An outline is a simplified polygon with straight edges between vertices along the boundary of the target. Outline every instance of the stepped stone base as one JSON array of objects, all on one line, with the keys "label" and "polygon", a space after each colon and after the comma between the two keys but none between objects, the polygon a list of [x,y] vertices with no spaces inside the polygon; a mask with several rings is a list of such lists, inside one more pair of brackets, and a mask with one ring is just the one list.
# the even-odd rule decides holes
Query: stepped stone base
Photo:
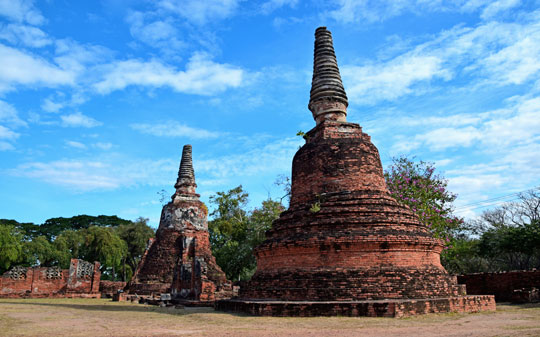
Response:
[{"label": "stepped stone base", "polygon": [[354,317],[358,316],[377,317],[404,317],[422,314],[456,312],[462,313],[488,311],[495,311],[496,307],[494,296],[490,295],[483,295],[479,296],[465,296],[427,299],[398,299],[354,301],[293,301],[247,300],[234,299],[217,301],[215,306],[216,310],[231,312],[239,312],[257,316],[272,316],[283,317],[287,316],[302,317],[325,316],[347,316]]}]

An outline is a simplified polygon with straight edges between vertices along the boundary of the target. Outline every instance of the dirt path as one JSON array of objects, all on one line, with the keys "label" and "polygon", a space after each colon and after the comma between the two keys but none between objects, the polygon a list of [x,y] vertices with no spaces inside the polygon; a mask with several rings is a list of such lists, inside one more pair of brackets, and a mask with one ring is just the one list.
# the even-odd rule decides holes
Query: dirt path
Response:
[{"label": "dirt path", "polygon": [[84,299],[32,299],[24,300],[0,299],[0,336],[126,336],[378,336],[540,336],[540,304],[519,306],[499,304],[497,312],[493,313],[465,314],[433,314],[401,319],[332,317],[298,318],[253,317],[216,312],[209,308],[191,308],[183,309],[161,308],[136,304],[112,302],[108,300]]}]

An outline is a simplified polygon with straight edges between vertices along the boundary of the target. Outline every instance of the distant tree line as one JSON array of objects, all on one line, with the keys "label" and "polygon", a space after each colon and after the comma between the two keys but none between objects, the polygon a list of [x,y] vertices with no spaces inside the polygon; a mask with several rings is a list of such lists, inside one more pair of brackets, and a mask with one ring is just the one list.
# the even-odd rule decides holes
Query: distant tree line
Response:
[{"label": "distant tree line", "polygon": [[14,265],[33,266],[58,266],[64,269],[69,268],[70,258],[78,258],[92,262],[97,261],[101,262],[102,279],[129,280],[134,272],[145,249],[148,239],[154,236],[154,230],[147,224],[148,219],[140,218],[133,222],[113,216],[98,216],[80,215],[69,218],[58,217],[49,219],[40,225],[32,223],[20,223],[14,220],[0,219],[0,273],[4,272]]}]

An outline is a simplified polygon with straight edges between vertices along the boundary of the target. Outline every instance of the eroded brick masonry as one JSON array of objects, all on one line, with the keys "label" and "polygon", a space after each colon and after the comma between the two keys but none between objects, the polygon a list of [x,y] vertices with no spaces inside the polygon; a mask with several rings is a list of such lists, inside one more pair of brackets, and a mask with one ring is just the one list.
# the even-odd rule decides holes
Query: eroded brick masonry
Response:
[{"label": "eroded brick masonry", "polygon": [[[342,315],[400,316],[431,312],[495,310],[495,303],[492,296],[465,296],[465,287],[458,285],[455,277],[449,275],[439,261],[444,242],[433,237],[428,229],[408,207],[401,204],[391,197],[387,189],[378,150],[360,126],[346,121],[348,101],[341,81],[330,32],[321,26],[315,33],[314,69],[309,107],[317,125],[305,135],[306,144],[300,148],[294,157],[292,165],[292,182],[290,206],[273,224],[272,229],[266,233],[266,241],[256,248],[257,270],[252,279],[240,290],[239,299],[218,302],[217,309],[248,312],[252,314],[285,316]],[[365,302],[374,300],[381,301],[376,304]]]},{"label": "eroded brick masonry", "polygon": [[100,298],[99,288],[101,273],[99,269],[100,265],[99,262],[91,263],[77,259],[71,259],[70,268],[62,270],[58,267],[36,267],[30,268],[17,266],[3,274],[0,278],[0,298],[37,297],[89,297]]},{"label": "eroded brick masonry", "polygon": [[159,227],[156,234],[156,238],[149,241],[148,247],[128,287],[129,294],[147,295],[166,293],[171,293],[174,298],[207,302],[232,296],[232,288],[224,273],[217,264],[210,248],[207,218],[207,208],[199,199],[196,189],[195,178],[192,163],[192,150],[191,145],[185,145],[183,151],[178,178],[175,185],[176,191],[172,197],[172,201],[163,207]]},{"label": "eroded brick masonry", "polygon": [[540,301],[539,290],[540,292],[540,270],[532,270],[528,271],[515,271],[492,273],[478,273],[458,276],[458,282],[466,285],[468,293],[473,294],[494,295],[497,301],[531,302]]}]

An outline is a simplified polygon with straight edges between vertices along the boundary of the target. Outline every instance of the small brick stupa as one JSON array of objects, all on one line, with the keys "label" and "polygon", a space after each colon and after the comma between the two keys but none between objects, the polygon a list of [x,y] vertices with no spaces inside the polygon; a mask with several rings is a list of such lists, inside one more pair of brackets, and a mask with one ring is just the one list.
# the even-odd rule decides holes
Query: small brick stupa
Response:
[{"label": "small brick stupa", "polygon": [[207,208],[199,199],[196,189],[195,177],[192,162],[192,145],[184,145],[175,193],[172,197],[172,201],[163,207],[159,227],[156,234],[156,238],[150,240],[149,245],[128,287],[129,294],[145,295],[171,293],[173,299],[182,299],[205,302],[209,302],[231,296],[231,284],[227,280],[225,274],[216,263],[210,247],[207,219]]},{"label": "small brick stupa", "polygon": [[341,79],[334,51],[331,33],[324,27],[319,27],[315,34],[314,68],[309,106],[317,125],[305,135],[306,144],[299,149],[293,159],[291,197],[289,209],[281,214],[266,235],[266,241],[256,248],[257,270],[252,279],[240,289],[239,298],[216,303],[219,310],[244,312],[256,315],[291,316],[339,315],[348,316],[380,316],[395,317],[434,312],[495,310],[495,302],[493,296],[465,296],[464,287],[457,284],[456,278],[448,274],[440,262],[440,254],[443,248],[442,241],[433,237],[428,229],[408,207],[397,202],[388,192],[378,151],[359,125],[346,121],[348,101]]}]

